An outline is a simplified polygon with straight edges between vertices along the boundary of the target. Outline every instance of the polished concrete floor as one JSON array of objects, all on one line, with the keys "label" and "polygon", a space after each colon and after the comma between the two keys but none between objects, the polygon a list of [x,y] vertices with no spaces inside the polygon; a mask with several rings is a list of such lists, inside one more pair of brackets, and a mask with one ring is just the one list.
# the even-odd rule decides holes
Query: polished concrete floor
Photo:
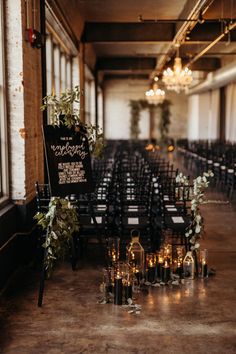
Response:
[{"label": "polished concrete floor", "polygon": [[[80,263],[78,271],[72,272],[69,264],[65,263],[58,266],[55,270],[51,279],[46,282],[44,304],[42,308],[37,307],[38,274],[32,270],[26,270],[19,281],[20,287],[13,286],[12,290],[6,293],[0,304],[0,354],[49,354],[106,353],[175,354],[180,353],[203,354],[207,353],[211,354],[236,353],[236,211],[235,204],[212,203],[201,207],[205,220],[205,235],[201,245],[209,250],[209,261],[210,267],[216,269],[216,274],[204,280],[200,279],[189,281],[179,286],[169,286],[149,289],[149,293],[142,292],[136,295],[136,303],[142,305],[141,314],[130,314],[126,308],[110,304],[101,305],[97,302],[101,297],[99,287],[102,277],[102,264],[96,261],[97,250],[94,246],[90,246],[86,261]],[[209,192],[208,198],[218,201],[225,197],[221,194]]]}]

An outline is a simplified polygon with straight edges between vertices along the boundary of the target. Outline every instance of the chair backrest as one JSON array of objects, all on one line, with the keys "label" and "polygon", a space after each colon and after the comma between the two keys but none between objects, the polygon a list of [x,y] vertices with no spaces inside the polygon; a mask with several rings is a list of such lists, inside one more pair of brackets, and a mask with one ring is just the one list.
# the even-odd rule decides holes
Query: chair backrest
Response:
[{"label": "chair backrest", "polygon": [[40,212],[44,212],[48,210],[48,206],[51,198],[49,184],[40,184],[36,181],[35,185],[36,195],[37,210]]}]

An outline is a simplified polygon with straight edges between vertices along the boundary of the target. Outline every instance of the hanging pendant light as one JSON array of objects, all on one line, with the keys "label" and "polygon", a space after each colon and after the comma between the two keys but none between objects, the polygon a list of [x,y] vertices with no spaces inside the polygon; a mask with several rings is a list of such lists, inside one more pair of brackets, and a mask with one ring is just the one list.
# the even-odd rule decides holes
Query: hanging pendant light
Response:
[{"label": "hanging pendant light", "polygon": [[151,89],[145,92],[146,98],[149,104],[156,105],[163,102],[165,98],[165,91],[159,88],[158,87],[157,80],[158,82],[158,78],[157,75],[154,79],[154,81],[153,85]]},{"label": "hanging pendant light", "polygon": [[171,68],[167,68],[163,73],[162,81],[163,81],[169,91],[170,90],[180,93],[182,91],[187,91],[189,87],[193,80],[192,75],[192,71],[186,67],[187,68],[182,69],[182,61],[180,57],[179,56],[179,48],[178,46],[177,55],[174,61],[173,71]]}]

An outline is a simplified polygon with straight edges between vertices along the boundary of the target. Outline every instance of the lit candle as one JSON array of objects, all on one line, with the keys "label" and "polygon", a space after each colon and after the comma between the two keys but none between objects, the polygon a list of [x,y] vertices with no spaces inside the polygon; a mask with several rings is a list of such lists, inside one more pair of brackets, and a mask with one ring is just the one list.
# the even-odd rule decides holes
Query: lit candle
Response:
[{"label": "lit candle", "polygon": [[181,261],[179,259],[177,262],[176,274],[180,276],[178,277],[182,277],[183,271],[183,266]]},{"label": "lit candle", "polygon": [[163,264],[162,268],[161,277],[162,282],[167,283],[170,279],[170,268],[168,263],[166,259],[164,266]]},{"label": "lit candle", "polygon": [[116,277],[115,275],[114,284],[114,304],[117,305],[122,305],[122,279],[119,272],[118,271]]},{"label": "lit candle", "polygon": [[161,279],[162,271],[162,267],[164,260],[162,256],[160,256],[158,257],[157,270],[157,278],[160,279]]},{"label": "lit candle", "polygon": [[147,273],[147,281],[152,283],[153,281],[154,283],[155,277],[155,268],[152,260],[150,259],[149,261]]},{"label": "lit candle", "polygon": [[141,276],[141,272],[136,268],[135,269],[135,276],[137,280],[137,284],[140,285]]},{"label": "lit candle", "polygon": [[129,298],[132,299],[132,284],[130,282],[126,282],[123,288],[124,292],[124,295],[126,302]]},{"label": "lit candle", "polygon": [[205,249],[200,251],[200,275],[203,279],[204,278],[208,277],[208,273],[207,258],[207,253],[208,255],[207,249]]},{"label": "lit candle", "polygon": [[183,273],[184,277],[190,279],[194,279],[195,271],[195,266],[193,256],[191,251],[188,251],[185,256],[184,260],[183,261]]},{"label": "lit candle", "polygon": [[209,277],[208,276],[208,267],[205,260],[203,260],[201,266],[201,274],[203,278]]}]

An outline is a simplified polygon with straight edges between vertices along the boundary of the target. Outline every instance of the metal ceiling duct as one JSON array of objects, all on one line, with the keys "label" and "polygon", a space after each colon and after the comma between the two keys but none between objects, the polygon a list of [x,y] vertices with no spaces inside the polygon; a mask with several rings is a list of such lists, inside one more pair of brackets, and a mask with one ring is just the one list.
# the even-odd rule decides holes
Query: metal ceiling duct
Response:
[{"label": "metal ceiling duct", "polygon": [[[166,48],[165,46],[166,52],[166,54],[162,55],[157,62],[156,67],[154,71],[150,76],[151,77],[155,76],[157,72],[158,73],[161,72],[169,56],[170,51],[175,50],[176,52],[176,46],[175,48],[176,43],[181,43],[185,37],[186,32],[191,28],[192,29],[193,29],[197,22],[195,20],[199,18],[199,13],[204,14],[207,10],[214,0],[198,0],[192,8],[190,12],[187,17],[188,22],[187,20],[181,25],[179,27],[176,34],[175,35],[172,42]],[[193,20],[193,23],[188,21]],[[190,3],[192,2],[189,0],[189,4]]]},{"label": "metal ceiling duct", "polygon": [[209,73],[206,80],[189,90],[188,95],[198,94],[201,93],[218,88],[222,87],[226,85],[235,81],[236,81],[236,63],[235,61],[214,72]]}]

